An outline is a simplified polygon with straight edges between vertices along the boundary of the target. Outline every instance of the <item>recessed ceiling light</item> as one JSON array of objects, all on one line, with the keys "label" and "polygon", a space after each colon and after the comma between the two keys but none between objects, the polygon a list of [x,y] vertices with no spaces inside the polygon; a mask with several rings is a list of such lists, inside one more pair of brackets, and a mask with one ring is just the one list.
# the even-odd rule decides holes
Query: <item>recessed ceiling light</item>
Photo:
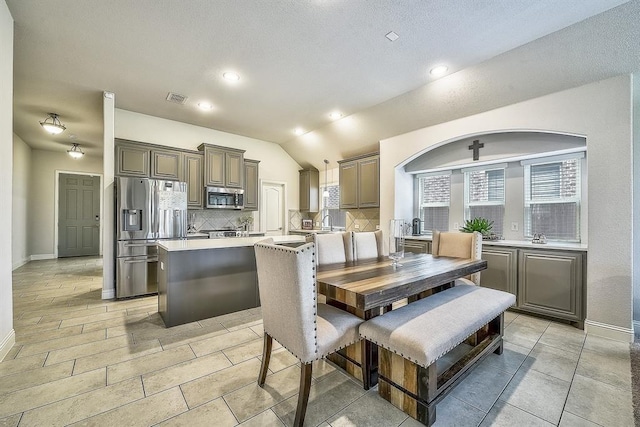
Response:
[{"label": "recessed ceiling light", "polygon": [[333,111],[335,112],[331,112],[329,115],[330,118],[335,120],[340,118],[344,116],[343,115],[342,113],[338,111]]},{"label": "recessed ceiling light", "polygon": [[438,65],[430,70],[430,74],[433,76],[438,77],[443,75],[448,71],[448,67],[445,65]]},{"label": "recessed ceiling light", "polygon": [[211,103],[203,101],[204,102],[200,102],[197,104],[200,109],[204,111],[208,111],[213,109],[214,107]]},{"label": "recessed ceiling light", "polygon": [[391,41],[395,41],[400,37],[395,32],[391,31],[385,35],[386,38]]},{"label": "recessed ceiling light", "polygon": [[294,131],[295,135],[298,135],[299,136],[304,134],[305,133],[304,129],[300,128],[296,128]]},{"label": "recessed ceiling light", "polygon": [[240,75],[234,72],[225,72],[222,77],[229,81],[236,82],[240,80]]}]

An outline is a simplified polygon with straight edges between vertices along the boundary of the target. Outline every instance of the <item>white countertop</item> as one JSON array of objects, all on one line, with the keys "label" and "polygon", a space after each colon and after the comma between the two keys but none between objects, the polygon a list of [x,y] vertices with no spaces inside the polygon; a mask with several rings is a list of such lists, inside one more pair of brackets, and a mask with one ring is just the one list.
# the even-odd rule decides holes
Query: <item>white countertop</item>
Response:
[{"label": "white countertop", "polygon": [[[166,240],[158,241],[158,247],[167,250],[168,252],[210,249],[214,249],[253,246],[255,243],[268,238],[264,236],[256,236],[254,237],[237,237],[213,239],[192,239]],[[282,236],[268,236],[273,238],[275,243],[305,243],[305,236],[287,235]]]},{"label": "white countertop", "polygon": [[[550,241],[545,244],[532,243],[531,241],[527,240],[483,240],[483,246],[495,246],[514,247],[525,248],[548,249],[560,250],[577,251],[588,251],[588,245],[581,243],[562,242]],[[406,236],[406,240],[415,240],[432,241],[432,236]]]}]

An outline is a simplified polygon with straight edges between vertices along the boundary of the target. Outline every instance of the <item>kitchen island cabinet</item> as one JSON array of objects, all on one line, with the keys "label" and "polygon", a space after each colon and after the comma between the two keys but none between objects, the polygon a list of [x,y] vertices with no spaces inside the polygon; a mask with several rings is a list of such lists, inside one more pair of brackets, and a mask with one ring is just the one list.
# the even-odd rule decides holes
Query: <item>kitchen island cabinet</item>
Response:
[{"label": "kitchen island cabinet", "polygon": [[[214,239],[196,239],[160,241],[158,245],[158,310],[166,326],[170,327],[259,306],[259,298],[254,250],[253,245],[265,237],[253,237]],[[273,236],[275,242],[288,245],[304,243],[304,236]]]}]

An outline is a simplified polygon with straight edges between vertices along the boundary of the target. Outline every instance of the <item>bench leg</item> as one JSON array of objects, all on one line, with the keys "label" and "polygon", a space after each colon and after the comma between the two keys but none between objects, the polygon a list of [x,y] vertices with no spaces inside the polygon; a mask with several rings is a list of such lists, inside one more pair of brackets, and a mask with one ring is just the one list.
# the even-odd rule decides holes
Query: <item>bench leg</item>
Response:
[{"label": "bench leg", "polygon": [[497,349],[493,352],[498,355],[502,355],[504,347],[504,343],[502,338],[504,334],[504,313],[501,313],[500,315],[490,322],[489,326],[491,331],[494,331],[500,335],[500,344]]}]

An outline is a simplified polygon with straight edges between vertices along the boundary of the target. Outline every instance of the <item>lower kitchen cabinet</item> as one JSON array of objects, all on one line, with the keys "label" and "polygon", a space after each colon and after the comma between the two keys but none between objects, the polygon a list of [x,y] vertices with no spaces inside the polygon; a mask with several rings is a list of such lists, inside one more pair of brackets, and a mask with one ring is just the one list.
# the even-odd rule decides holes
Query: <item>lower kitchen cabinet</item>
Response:
[{"label": "lower kitchen cabinet", "polygon": [[518,249],[506,248],[488,248],[485,246],[482,250],[482,259],[487,261],[487,269],[480,272],[480,285],[485,287],[507,292],[517,295],[517,273]]},{"label": "lower kitchen cabinet", "polygon": [[405,252],[418,253],[431,253],[431,241],[405,239],[405,243],[404,248]]},{"label": "lower kitchen cabinet", "polygon": [[518,308],[540,314],[564,319],[576,322],[584,321],[583,308],[583,257],[582,253],[556,251],[550,250],[523,250],[519,253],[519,274],[517,300]]}]

